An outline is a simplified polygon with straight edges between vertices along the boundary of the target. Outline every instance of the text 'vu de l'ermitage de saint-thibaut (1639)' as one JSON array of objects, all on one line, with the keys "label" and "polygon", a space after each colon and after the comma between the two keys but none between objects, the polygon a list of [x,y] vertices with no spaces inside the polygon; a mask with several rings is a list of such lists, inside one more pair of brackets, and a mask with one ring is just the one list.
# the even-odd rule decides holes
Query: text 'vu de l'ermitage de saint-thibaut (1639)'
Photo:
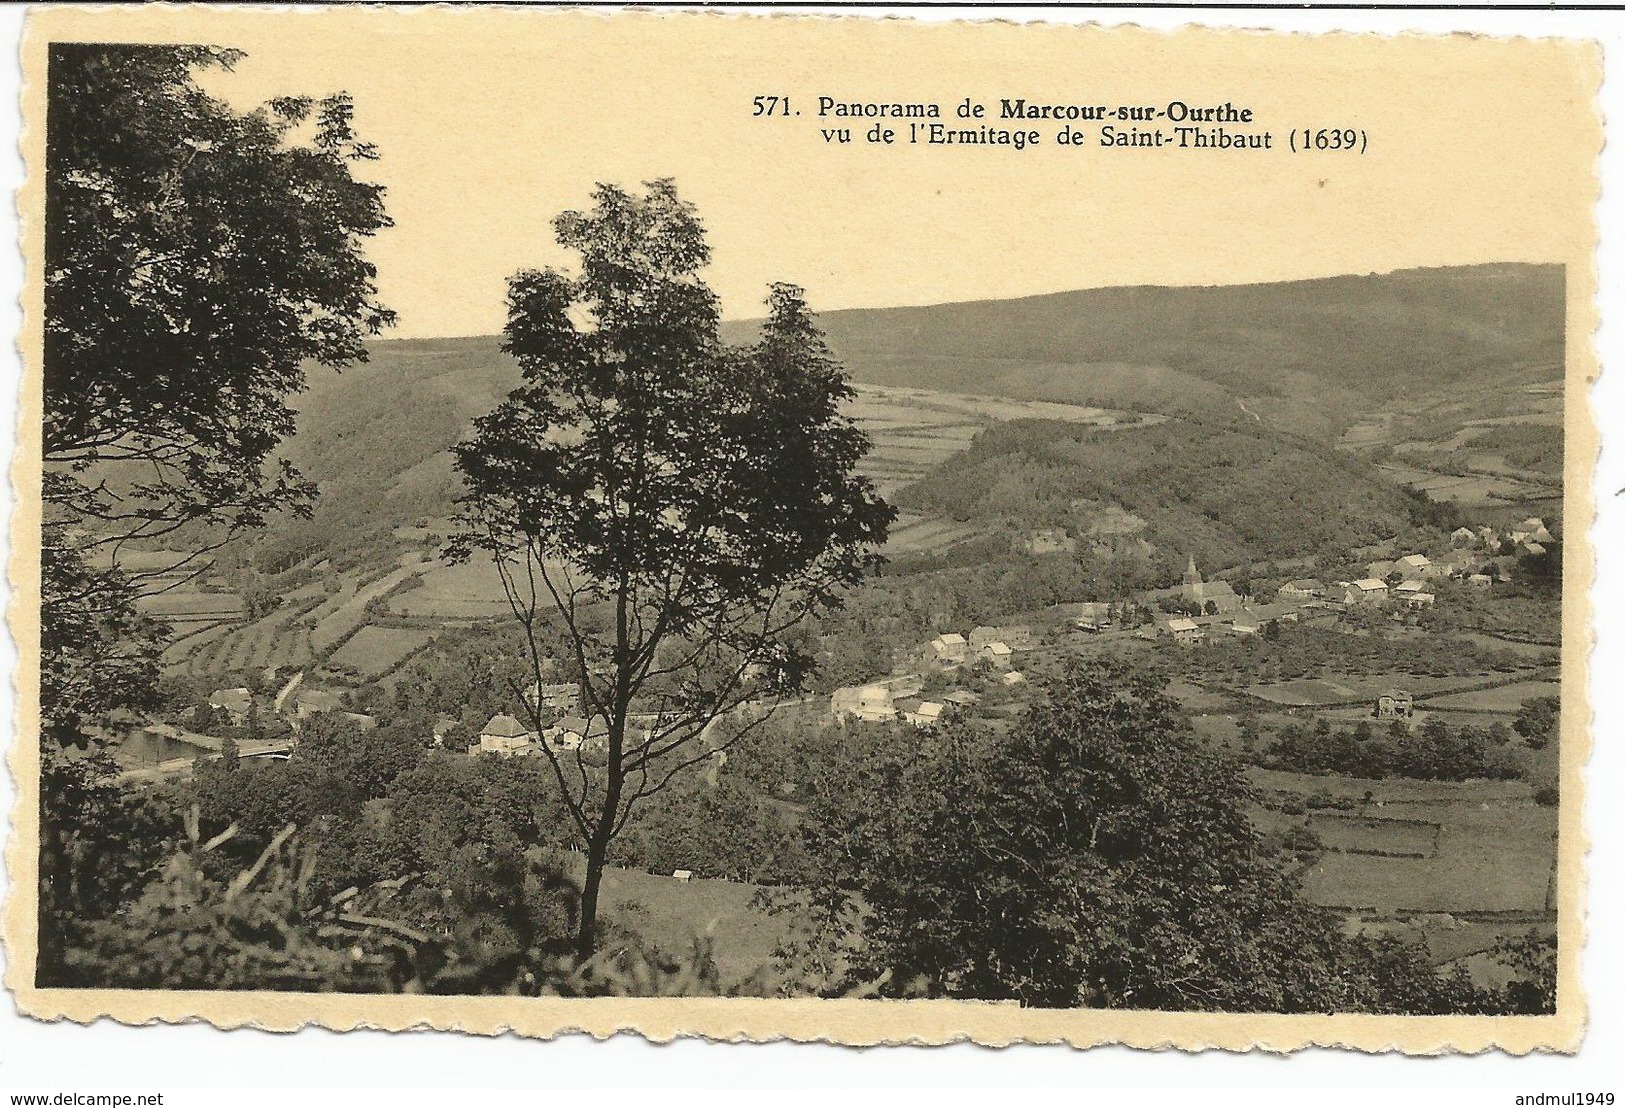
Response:
[{"label": "text 'vu de l'ermitage de saint-thibaut (1639)'", "polygon": [[955,148],[1004,148],[1026,152],[1054,148],[1077,157],[1091,151],[1153,151],[1221,153],[1364,154],[1371,139],[1364,128],[1335,122],[1277,122],[1259,119],[1253,108],[1231,102],[1198,105],[1175,99],[1158,104],[1113,104],[1089,101],[1056,103],[1019,96],[993,98],[985,102],[966,97],[955,103],[853,100],[827,95],[802,97],[782,94],[753,97],[750,114],[765,121],[790,120],[809,127],[813,141],[838,147],[855,143],[886,147],[921,147],[934,151]]}]

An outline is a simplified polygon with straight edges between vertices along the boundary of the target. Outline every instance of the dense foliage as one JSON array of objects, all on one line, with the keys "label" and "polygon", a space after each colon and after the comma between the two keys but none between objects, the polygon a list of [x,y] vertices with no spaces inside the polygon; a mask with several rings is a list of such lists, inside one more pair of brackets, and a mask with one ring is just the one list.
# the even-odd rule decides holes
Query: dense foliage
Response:
[{"label": "dense foliage", "polygon": [[81,878],[98,866],[120,884],[145,871],[147,855],[125,800],[104,781],[109,765],[64,754],[119,712],[151,709],[158,701],[159,652],[167,629],[138,612],[143,582],[118,565],[122,549],[165,538],[188,543],[181,568],[229,534],[262,524],[270,512],[306,507],[313,489],[274,452],[294,425],[286,397],[302,388],[307,363],[339,367],[364,357],[363,341],[392,318],[375,300],[374,270],[361,253],[364,240],[387,225],[379,186],[355,180],[354,165],[375,155],[352,131],[352,103],[342,94],[320,101],[286,97],[244,114],[204,92],[193,77],[197,69],[233,66],[239,53],[198,46],[56,43],[49,59],[45,174],[40,703],[42,868],[39,980],[64,973],[63,952],[83,926],[116,908],[114,891]]},{"label": "dense foliage", "polygon": [[1264,751],[1261,763],[1271,768],[1310,773],[1326,773],[1373,779],[1396,777],[1426,780],[1514,779],[1527,776],[1530,766],[1526,755],[1504,725],[1452,727],[1435,715],[1413,730],[1401,721],[1384,728],[1362,720],[1348,727],[1334,727],[1324,717],[1308,728],[1294,724],[1281,728]]},{"label": "dense foliage", "polygon": [[[899,504],[962,519],[1007,521],[1030,527],[1067,527],[1088,537],[1096,505],[1115,504],[1147,523],[1139,538],[1180,558],[1193,553],[1203,565],[1218,566],[1344,551],[1399,534],[1419,522],[1411,499],[1365,464],[1322,445],[1263,427],[1189,419],[1115,431],[1056,421],[1012,421],[981,432],[970,446],[907,489]],[[1340,506],[1336,514],[1324,511],[1328,502]]]},{"label": "dense foliage", "polygon": [[862,944],[847,951],[848,973],[900,993],[1015,999],[1031,1005],[1224,1010],[1443,1012],[1487,1005],[1462,976],[1440,977],[1415,951],[1393,943],[1346,939],[1336,918],[1301,901],[1285,859],[1271,854],[1245,815],[1249,794],[1237,767],[1197,742],[1155,679],[1112,665],[1071,670],[1009,735],[999,740],[968,729],[945,734],[932,746],[873,760],[861,777],[812,807],[805,829],[810,851],[821,866],[815,886],[826,919],[861,918]]}]

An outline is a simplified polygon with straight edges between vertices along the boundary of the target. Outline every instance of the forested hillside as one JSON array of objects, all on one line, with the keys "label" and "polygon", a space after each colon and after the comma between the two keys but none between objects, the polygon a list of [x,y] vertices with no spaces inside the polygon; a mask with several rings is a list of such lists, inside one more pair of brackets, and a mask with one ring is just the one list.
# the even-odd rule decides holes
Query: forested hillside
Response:
[{"label": "forested hillside", "polygon": [[1310,556],[1325,551],[1347,551],[1403,531],[1424,508],[1421,502],[1385,480],[1369,465],[1303,439],[1260,426],[1179,420],[1146,427],[1107,432],[1052,421],[1020,421],[997,425],[899,496],[902,506],[964,520],[1001,521],[1028,528],[1064,527],[1089,541],[1091,535],[1128,535],[1163,552],[1194,553],[1207,566]]},{"label": "forested hillside", "polygon": [[312,519],[282,521],[263,538],[256,559],[262,569],[275,571],[317,552],[336,553],[373,543],[394,526],[447,515],[460,488],[451,467],[450,447],[466,433],[472,417],[489,409],[519,381],[519,371],[493,337],[385,342],[376,344],[367,363],[338,374],[320,370],[311,372],[309,391],[297,398],[298,432],[288,447],[291,459],[322,491]]}]

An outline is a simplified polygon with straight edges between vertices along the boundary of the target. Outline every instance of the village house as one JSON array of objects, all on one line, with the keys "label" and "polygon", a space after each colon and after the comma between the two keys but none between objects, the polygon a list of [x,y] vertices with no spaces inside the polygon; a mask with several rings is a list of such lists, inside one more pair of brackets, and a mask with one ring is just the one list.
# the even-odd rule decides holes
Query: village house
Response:
[{"label": "village house", "polygon": [[1430,592],[1418,591],[1402,595],[1400,600],[1408,609],[1422,609],[1434,607],[1436,595]]},{"label": "village house", "polygon": [[1193,645],[1201,641],[1204,632],[1194,620],[1187,618],[1175,618],[1167,621],[1165,625],[1167,631],[1175,643],[1182,645]]},{"label": "village house", "polygon": [[1023,650],[1030,649],[1034,643],[1030,625],[1010,625],[1001,627],[979,626],[973,629],[969,636],[968,645],[972,654],[981,655],[988,646],[996,642],[1001,643],[1013,650]]},{"label": "village house", "polygon": [[543,684],[538,682],[532,684],[526,692],[526,700],[541,713],[545,715],[550,714],[555,718],[580,711],[580,688],[578,684],[570,682]]},{"label": "village house", "polygon": [[1396,564],[1397,571],[1404,575],[1414,575],[1424,577],[1439,577],[1448,575],[1448,568],[1434,562],[1426,556],[1421,554],[1412,554],[1398,560]]},{"label": "village house", "polygon": [[1351,606],[1366,604],[1379,603],[1387,599],[1389,592],[1387,583],[1375,577],[1371,577],[1349,583],[1344,587],[1342,600],[1345,604]]},{"label": "village house", "polygon": [[1055,611],[1071,620],[1074,626],[1082,630],[1092,631],[1101,629],[1111,622],[1111,611],[1113,606],[1110,602],[1092,601],[1057,605]]},{"label": "village house", "polygon": [[933,660],[943,665],[958,665],[968,660],[970,647],[964,636],[954,631],[935,637],[929,645]]},{"label": "village house", "polygon": [[313,716],[325,712],[343,711],[343,702],[337,694],[323,689],[305,689],[298,692],[293,699],[294,709],[293,725],[296,729]]},{"label": "village house", "polygon": [[917,698],[907,698],[896,701],[895,707],[906,723],[918,728],[932,727],[943,720],[946,705],[940,702],[924,701]]},{"label": "village house", "polygon": [[1468,583],[1476,587],[1488,589],[1493,585],[1493,579],[1490,575],[1483,573],[1475,573],[1468,576]]},{"label": "village house", "polygon": [[1459,527],[1451,533],[1451,542],[1454,547],[1468,547],[1476,544],[1479,539],[1478,533],[1466,526]]},{"label": "village house", "polygon": [[496,753],[503,756],[513,756],[532,744],[535,737],[527,728],[511,715],[499,714],[492,717],[482,729],[477,744],[469,753]]},{"label": "village house", "polygon": [[1300,579],[1285,583],[1277,590],[1277,599],[1282,602],[1306,602],[1324,596],[1325,586],[1318,579]]},{"label": "village house", "polygon": [[1395,586],[1393,590],[1393,595],[1402,597],[1425,591],[1426,587],[1422,581],[1417,579],[1408,579]]},{"label": "village house", "polygon": [[1024,675],[1017,671],[1008,671],[1002,675],[1001,682],[1007,686],[1015,686],[1025,683],[1026,679]]},{"label": "village house", "polygon": [[441,747],[445,745],[445,740],[448,734],[460,725],[460,721],[448,716],[442,715],[435,718],[432,727],[432,742],[435,747]]},{"label": "village house", "polygon": [[837,689],[832,696],[832,712],[837,720],[851,718],[864,723],[886,722],[896,717],[895,699],[899,695],[913,695],[898,693],[888,682],[874,682],[867,685]]},{"label": "village house", "polygon": [[1529,526],[1532,540],[1544,543],[1553,541],[1554,537],[1542,520],[1537,517],[1532,517],[1524,523]]},{"label": "village house", "polygon": [[591,745],[606,742],[608,735],[607,722],[600,716],[595,716],[590,719],[577,715],[568,715],[559,719],[550,727],[544,730],[542,737],[555,750],[572,751]]},{"label": "village house", "polygon": [[1013,653],[1012,647],[1002,641],[995,640],[984,644],[978,651],[978,659],[986,665],[1001,666],[1008,663]]},{"label": "village house", "polygon": [[1378,697],[1375,708],[1376,718],[1384,720],[1405,719],[1413,716],[1414,706],[1413,699],[1410,693],[1402,690],[1387,690]]},{"label": "village house", "polygon": [[245,687],[217,690],[210,694],[208,703],[211,708],[225,712],[234,725],[240,726],[245,722],[253,702],[252,693]]}]

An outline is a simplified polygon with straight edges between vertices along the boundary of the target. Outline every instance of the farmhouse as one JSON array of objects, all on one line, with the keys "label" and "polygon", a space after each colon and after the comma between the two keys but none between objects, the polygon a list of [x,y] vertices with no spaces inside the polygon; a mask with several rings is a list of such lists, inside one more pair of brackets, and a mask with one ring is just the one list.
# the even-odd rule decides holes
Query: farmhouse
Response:
[{"label": "farmhouse", "polygon": [[1025,683],[1026,679],[1024,675],[1017,671],[1008,671],[1002,675],[1001,680],[1004,685],[1009,686],[1016,686]]},{"label": "farmhouse", "polygon": [[323,689],[303,689],[293,697],[294,711],[293,725],[297,730],[307,720],[318,713],[343,711],[343,702],[337,694]]},{"label": "farmhouse", "polygon": [[971,652],[980,655],[992,644],[999,643],[1012,650],[1021,650],[1030,649],[1032,644],[1032,631],[1028,625],[1011,625],[1002,627],[978,626],[970,633],[968,645]]},{"label": "farmhouse", "polygon": [[896,709],[902,714],[904,721],[917,728],[932,727],[944,718],[945,706],[942,702],[920,701],[914,697],[896,702]]},{"label": "farmhouse", "polygon": [[245,687],[217,690],[208,697],[210,707],[227,713],[233,723],[239,725],[244,723],[253,702],[250,690]]},{"label": "farmhouse", "polygon": [[1466,547],[1474,545],[1479,537],[1476,531],[1463,525],[1451,533],[1451,541],[1453,546]]},{"label": "farmhouse", "polygon": [[607,724],[601,716],[595,716],[590,719],[576,715],[567,715],[543,732],[543,736],[547,743],[555,749],[570,751],[579,749],[586,745],[606,742],[608,732]]},{"label": "farmhouse", "polygon": [[1375,707],[1375,714],[1378,719],[1389,720],[1410,718],[1414,711],[1413,699],[1410,693],[1402,690],[1387,690],[1378,697]]},{"label": "farmhouse", "polygon": [[1475,573],[1468,576],[1467,581],[1473,586],[1486,589],[1492,586],[1493,580],[1490,575],[1482,573]]},{"label": "farmhouse", "polygon": [[1547,542],[1552,540],[1553,536],[1540,517],[1530,517],[1519,524],[1520,530],[1526,531],[1531,540],[1537,542]]},{"label": "farmhouse", "polygon": [[1432,607],[1437,599],[1434,593],[1422,591],[1417,591],[1402,596],[1402,601],[1407,608],[1414,609],[1423,609]]},{"label": "farmhouse", "polygon": [[1011,647],[1002,641],[995,640],[987,643],[978,651],[978,658],[987,664],[998,665],[1008,662],[1013,652]]}]

